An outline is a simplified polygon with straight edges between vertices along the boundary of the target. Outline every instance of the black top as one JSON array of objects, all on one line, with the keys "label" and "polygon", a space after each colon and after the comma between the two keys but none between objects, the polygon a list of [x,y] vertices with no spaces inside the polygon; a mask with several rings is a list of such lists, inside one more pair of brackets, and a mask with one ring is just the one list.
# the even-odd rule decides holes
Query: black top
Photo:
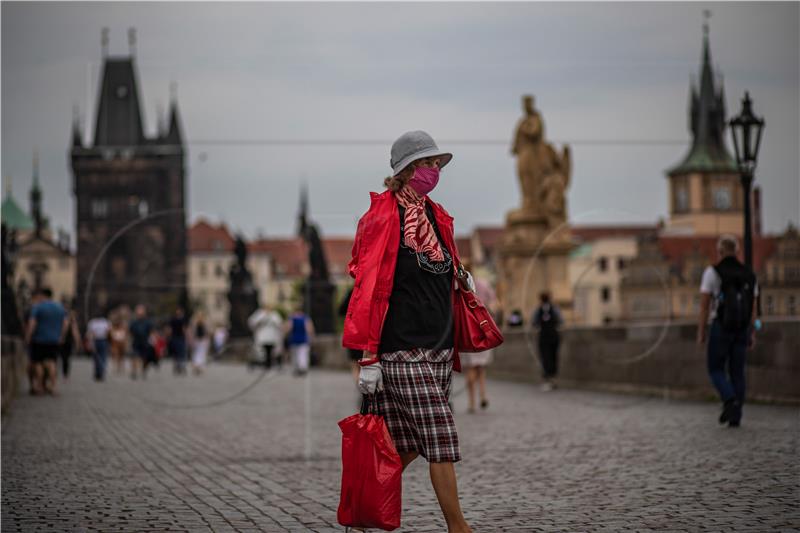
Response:
[{"label": "black top", "polygon": [[171,332],[171,336],[181,338],[185,336],[186,318],[184,317],[178,317],[176,316],[171,319],[170,324]]},{"label": "black top", "polygon": [[153,328],[153,323],[147,318],[141,318],[139,319],[135,319],[130,325],[130,331],[132,335],[133,347],[142,348],[148,346],[149,338]]},{"label": "black top", "polygon": [[426,202],[426,213],[433,226],[444,253],[444,262],[431,262],[424,253],[417,253],[404,245],[403,232],[405,209],[399,205],[400,227],[401,235],[392,292],[379,346],[379,353],[384,353],[415,348],[444,349],[453,348],[452,294],[453,272],[453,260],[443,242],[430,205]]}]

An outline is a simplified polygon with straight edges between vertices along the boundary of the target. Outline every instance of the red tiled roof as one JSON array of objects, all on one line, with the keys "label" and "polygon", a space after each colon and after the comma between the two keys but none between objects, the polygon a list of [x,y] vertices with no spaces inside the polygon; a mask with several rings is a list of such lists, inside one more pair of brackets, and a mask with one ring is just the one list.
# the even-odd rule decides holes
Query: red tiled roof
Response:
[{"label": "red tiled roof", "polygon": [[190,253],[195,252],[217,252],[224,251],[233,252],[235,240],[224,223],[215,226],[204,219],[200,219],[188,229],[188,249]]},{"label": "red tiled roof", "polygon": [[634,236],[650,233],[655,233],[658,228],[656,225],[592,225],[582,226],[578,225],[570,228],[573,236],[581,241],[590,241],[601,238],[615,237]]},{"label": "red tiled roof", "polygon": [[248,243],[248,251],[251,253],[266,253],[270,255],[278,275],[295,276],[299,276],[303,274],[302,267],[307,263],[308,257],[305,243],[300,237],[293,238],[264,238],[252,241]]},{"label": "red tiled roof", "polygon": [[323,246],[330,273],[336,275],[346,275],[347,271],[347,266],[352,256],[353,238],[345,237],[331,237],[329,238],[323,238]]},{"label": "red tiled roof", "polygon": [[505,228],[501,226],[480,226],[475,228],[474,233],[477,234],[480,245],[489,250],[493,250],[501,241]]},{"label": "red tiled roof", "polygon": [[[698,254],[706,257],[708,264],[712,264],[718,261],[716,250],[717,237],[695,236],[661,236],[658,240],[659,249],[671,264],[681,264],[688,255]],[[774,237],[755,237],[753,241],[753,265],[756,273],[761,272],[766,261],[776,252],[778,239]],[[739,259],[743,261],[743,252],[740,241],[740,248]]]},{"label": "red tiled roof", "polygon": [[456,237],[455,241],[460,257],[463,262],[471,262],[471,238],[467,236],[468,237]]}]

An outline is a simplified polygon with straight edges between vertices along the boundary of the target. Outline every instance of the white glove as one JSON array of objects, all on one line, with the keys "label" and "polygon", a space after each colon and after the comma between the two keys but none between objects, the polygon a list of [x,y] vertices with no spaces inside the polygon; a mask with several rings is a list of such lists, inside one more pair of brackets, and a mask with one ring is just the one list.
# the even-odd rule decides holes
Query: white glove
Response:
[{"label": "white glove", "polygon": [[361,366],[358,382],[358,390],[363,394],[373,394],[384,390],[382,374],[382,367],[379,361],[368,365]]}]

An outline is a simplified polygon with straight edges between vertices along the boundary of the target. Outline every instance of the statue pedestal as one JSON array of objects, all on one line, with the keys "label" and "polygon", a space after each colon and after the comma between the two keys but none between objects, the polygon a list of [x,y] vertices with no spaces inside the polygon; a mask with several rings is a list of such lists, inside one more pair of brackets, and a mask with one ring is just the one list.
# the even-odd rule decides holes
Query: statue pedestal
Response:
[{"label": "statue pedestal", "polygon": [[499,248],[498,295],[505,318],[514,310],[521,311],[525,322],[530,321],[533,312],[539,304],[539,293],[546,291],[550,293],[552,302],[560,307],[564,321],[570,321],[572,314],[572,289],[569,278],[568,268],[569,254],[573,247],[569,227],[566,223],[554,229],[549,227],[545,216],[526,210],[520,209],[508,213],[503,239]]}]

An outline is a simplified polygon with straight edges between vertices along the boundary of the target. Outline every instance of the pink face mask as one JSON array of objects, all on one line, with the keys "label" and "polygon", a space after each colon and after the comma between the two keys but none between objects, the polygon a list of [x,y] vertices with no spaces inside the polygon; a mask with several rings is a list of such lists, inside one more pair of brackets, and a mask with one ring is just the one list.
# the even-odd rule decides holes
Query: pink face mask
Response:
[{"label": "pink face mask", "polygon": [[437,186],[439,179],[439,168],[433,167],[417,167],[412,178],[409,180],[408,184],[418,193],[423,196],[428,194]]}]

